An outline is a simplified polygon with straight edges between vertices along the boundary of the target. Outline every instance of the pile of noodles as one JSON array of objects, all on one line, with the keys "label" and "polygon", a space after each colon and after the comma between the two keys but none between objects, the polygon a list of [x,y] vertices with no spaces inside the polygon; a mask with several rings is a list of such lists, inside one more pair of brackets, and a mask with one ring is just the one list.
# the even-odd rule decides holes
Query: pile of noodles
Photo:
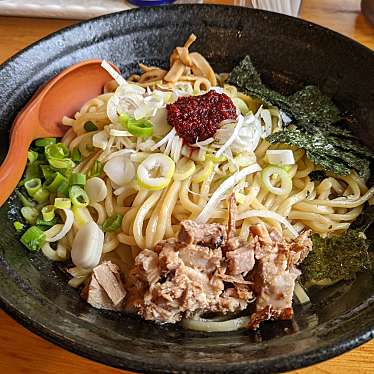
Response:
[{"label": "pile of noodles", "polygon": [[[227,148],[227,157],[217,160],[210,175],[199,183],[192,183],[192,175],[184,180],[173,180],[163,189],[155,191],[140,188],[134,180],[121,186],[116,185],[103,173],[102,177],[109,191],[104,201],[89,204],[86,213],[99,225],[116,213],[123,214],[120,231],[105,233],[102,261],[113,257],[122,263],[121,269],[126,277],[139,251],[145,248],[152,249],[159,240],[175,236],[178,232],[180,220],[197,219],[214,194],[229,177],[252,165],[261,167],[235,181],[219,200],[211,211],[204,211],[204,221],[226,223],[227,217],[226,197],[233,191],[237,193],[238,209],[237,235],[248,240],[250,226],[261,221],[290,237],[307,228],[322,235],[344,232],[361,212],[364,204],[374,194],[354,170],[349,176],[338,176],[330,173],[322,182],[312,182],[308,175],[317,168],[305,155],[304,150],[284,145],[270,145],[265,139],[266,135],[281,129],[284,123],[277,108],[263,108],[261,102],[243,94],[234,87],[225,84],[226,74],[216,74],[206,60],[198,53],[189,53],[189,47],[196,38],[192,35],[183,47],[177,47],[170,57],[170,70],[140,65],[143,74],[130,76],[128,83],[145,88],[148,94],[155,90],[199,95],[213,89],[226,93],[236,103],[242,100],[264,130],[256,144],[245,153],[246,166],[234,165],[240,154]],[[94,147],[93,136],[103,130],[119,130],[108,115],[116,94],[122,89],[117,85],[123,81],[119,77],[106,85],[103,94],[89,101],[71,118],[64,117],[63,123],[71,127],[61,141],[71,150],[78,148],[82,156],[81,162],[75,167],[74,172],[88,173],[97,160],[104,164],[113,157],[131,149],[129,156],[135,164],[151,153],[166,153],[176,162],[182,158],[182,139],[171,129],[163,136],[156,137],[147,146],[146,139],[130,136],[109,136],[105,149]],[[287,171],[292,179],[292,191],[285,195],[275,195],[263,187],[260,168],[266,167],[267,162],[265,156],[267,149],[292,149],[296,163]],[[57,251],[47,247],[42,250],[51,260],[63,260],[67,258],[79,226],[74,223],[71,229],[59,242]],[[75,267],[68,270],[72,276],[70,285],[77,287],[90,275],[90,270]],[[208,147],[220,149],[222,145],[206,142],[198,143],[192,146],[198,154]],[[89,120],[97,126],[97,131],[85,132],[84,125]],[[201,169],[207,161],[195,161],[197,167]],[[157,142],[162,143],[155,149]],[[58,231],[59,227],[50,230]]]}]

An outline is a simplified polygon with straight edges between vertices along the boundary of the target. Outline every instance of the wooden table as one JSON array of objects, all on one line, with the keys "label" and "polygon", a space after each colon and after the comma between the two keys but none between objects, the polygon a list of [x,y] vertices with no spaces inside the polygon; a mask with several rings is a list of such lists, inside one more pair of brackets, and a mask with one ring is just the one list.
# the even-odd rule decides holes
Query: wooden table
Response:
[{"label": "wooden table", "polygon": [[[0,373],[32,373],[45,374],[66,373],[72,374],[97,373],[125,373],[119,370],[110,368],[77,356],[62,349],[42,339],[20,326],[0,310]],[[301,13],[301,17],[330,28],[353,38],[374,50],[374,29],[366,20],[360,12],[360,0],[304,0]],[[75,22],[63,20],[14,18],[0,17],[0,63],[29,44],[50,33]],[[295,371],[292,374],[332,373],[336,374],[353,373],[374,373],[374,340],[348,353],[336,358],[309,368]],[[230,3],[230,0],[221,0],[222,3]]]}]

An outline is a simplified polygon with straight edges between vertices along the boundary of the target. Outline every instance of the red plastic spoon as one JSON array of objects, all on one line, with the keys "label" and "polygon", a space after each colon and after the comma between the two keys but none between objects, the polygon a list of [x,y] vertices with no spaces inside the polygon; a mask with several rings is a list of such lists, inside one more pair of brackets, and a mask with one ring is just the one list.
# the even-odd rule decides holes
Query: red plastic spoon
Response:
[{"label": "red plastic spoon", "polygon": [[[87,60],[72,66],[64,70],[40,89],[18,115],[13,124],[10,134],[11,138],[8,153],[0,169],[0,205],[1,207],[14,190],[21,178],[26,165],[28,148],[34,139],[45,137],[62,137],[67,129],[61,122],[64,115],[71,116],[75,114],[86,101],[101,94],[105,83],[112,79],[108,72],[101,67],[101,60]],[[118,72],[119,70],[116,66],[112,65]]]}]

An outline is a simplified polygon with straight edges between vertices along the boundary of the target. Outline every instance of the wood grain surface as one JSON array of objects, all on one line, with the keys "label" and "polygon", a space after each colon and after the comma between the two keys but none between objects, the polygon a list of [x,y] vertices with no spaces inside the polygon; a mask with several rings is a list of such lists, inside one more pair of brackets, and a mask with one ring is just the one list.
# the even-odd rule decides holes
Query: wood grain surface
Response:
[{"label": "wood grain surface", "polygon": [[[0,374],[19,373],[25,374],[30,373],[49,374],[62,373],[77,374],[94,373],[98,374],[109,373],[126,373],[126,372],[111,368],[80,357],[64,350],[44,340],[25,329],[7,316],[4,312],[0,311]],[[300,16],[305,19],[330,28],[354,39],[374,50],[374,27],[369,24],[360,11],[360,0],[304,0]],[[8,17],[0,17],[0,64],[25,47],[50,33],[76,22],[69,20],[41,19]],[[291,372],[295,374],[365,374],[374,373],[374,340],[352,351],[333,359],[311,367]],[[208,1],[211,2],[230,3],[230,0]]]}]

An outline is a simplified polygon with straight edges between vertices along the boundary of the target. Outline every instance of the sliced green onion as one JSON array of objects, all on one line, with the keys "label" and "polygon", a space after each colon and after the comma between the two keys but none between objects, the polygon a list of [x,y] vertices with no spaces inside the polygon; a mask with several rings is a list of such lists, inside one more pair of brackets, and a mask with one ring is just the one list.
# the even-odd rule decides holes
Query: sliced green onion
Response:
[{"label": "sliced green onion", "polygon": [[55,211],[54,213],[55,207],[52,205],[48,205],[44,207],[43,207],[41,211],[43,218],[43,220],[48,221],[52,221],[55,216]]},{"label": "sliced green onion", "polygon": [[25,225],[18,221],[14,221],[16,222],[13,222],[13,225],[17,232],[19,232],[23,230]]},{"label": "sliced green onion", "polygon": [[56,192],[58,188],[64,180],[67,184],[68,183],[67,179],[61,174],[62,173],[56,172],[52,180],[47,180],[45,184],[45,186],[48,190],[52,192]]},{"label": "sliced green onion", "polygon": [[32,163],[37,160],[39,155],[38,154],[36,151],[30,150],[28,152],[28,159],[30,163]]},{"label": "sliced green onion", "polygon": [[49,145],[56,144],[56,138],[40,138],[42,139],[38,139],[35,141],[35,145],[39,147],[45,147]]},{"label": "sliced green onion", "polygon": [[104,166],[100,161],[96,160],[94,164],[91,168],[88,174],[88,177],[99,177],[102,175]]},{"label": "sliced green onion", "polygon": [[[290,175],[282,168],[274,166],[269,166],[262,170],[261,175],[261,180],[264,187],[269,191],[274,194],[279,195],[285,195],[290,193],[292,189],[292,179]],[[273,185],[270,179],[273,175],[280,179],[281,186],[277,187]]]},{"label": "sliced green onion", "polygon": [[119,121],[123,128],[127,129],[128,121],[130,118],[130,116],[126,113],[121,113],[119,117]]},{"label": "sliced green onion", "polygon": [[55,208],[60,209],[69,209],[71,206],[71,200],[68,198],[55,198],[54,204]]},{"label": "sliced green onion", "polygon": [[29,163],[29,165],[27,166],[25,174],[25,178],[26,180],[34,178],[40,178],[41,176],[41,172],[40,167],[41,161],[34,161],[33,163]]},{"label": "sliced green onion", "polygon": [[71,159],[67,158],[63,159],[53,158],[48,158],[48,161],[51,166],[57,169],[67,169],[72,168],[76,165],[75,164]]},{"label": "sliced green onion", "polygon": [[72,153],[71,157],[73,161],[79,163],[81,160],[81,154],[78,148],[74,148],[72,152]]},{"label": "sliced green onion", "polygon": [[59,159],[63,159],[69,156],[69,150],[65,144],[63,143],[56,143],[58,144],[53,144],[46,146],[45,150],[45,154],[48,160],[50,158]]},{"label": "sliced green onion", "polygon": [[57,218],[55,217],[51,218],[53,219],[48,221],[46,220],[45,220],[40,217],[38,217],[36,221],[36,225],[39,226],[44,226],[43,229],[45,229],[47,227],[51,227],[57,224]]},{"label": "sliced green onion", "polygon": [[21,209],[21,213],[22,215],[29,224],[35,224],[37,218],[39,214],[39,212],[36,208],[30,207],[22,207]]},{"label": "sliced green onion", "polygon": [[46,236],[44,232],[37,227],[36,226],[32,226],[23,234],[20,240],[30,251],[35,251],[39,250],[42,245],[45,241],[46,240]]},{"label": "sliced green onion", "polygon": [[62,194],[67,197],[69,195],[69,191],[70,185],[68,181],[66,180],[65,180],[58,186],[57,190],[57,194],[58,193]]},{"label": "sliced green onion", "polygon": [[44,188],[41,188],[34,194],[33,198],[40,204],[44,203],[48,200],[50,193],[49,191]]},{"label": "sliced green onion", "polygon": [[121,226],[123,217],[121,214],[117,214],[107,218],[104,222],[102,226],[103,231],[106,232],[110,232],[118,230]]},{"label": "sliced green onion", "polygon": [[98,127],[91,121],[86,121],[84,125],[84,129],[88,132],[90,132],[98,130]]},{"label": "sliced green onion", "polygon": [[24,184],[25,187],[29,196],[33,197],[38,190],[41,189],[42,185],[41,180],[40,178],[32,178],[34,179],[27,180]]},{"label": "sliced green onion", "polygon": [[48,180],[52,178],[56,172],[51,166],[47,165],[41,165],[40,168],[45,179]]},{"label": "sliced green onion", "polygon": [[35,203],[30,200],[21,193],[22,192],[16,191],[16,193],[18,197],[21,201],[22,205],[25,207],[30,207],[30,208],[35,206]]},{"label": "sliced green onion", "polygon": [[81,207],[87,206],[89,202],[89,199],[87,194],[81,187],[77,186],[73,186],[70,188],[69,195],[70,199],[74,206]]},{"label": "sliced green onion", "polygon": [[84,186],[86,183],[86,176],[84,174],[78,173],[73,173],[70,180],[70,184],[73,185],[79,185]]},{"label": "sliced green onion", "polygon": [[127,123],[127,130],[133,135],[137,137],[147,137],[152,136],[153,132],[153,126],[151,122],[147,120],[137,120],[130,118]]}]

